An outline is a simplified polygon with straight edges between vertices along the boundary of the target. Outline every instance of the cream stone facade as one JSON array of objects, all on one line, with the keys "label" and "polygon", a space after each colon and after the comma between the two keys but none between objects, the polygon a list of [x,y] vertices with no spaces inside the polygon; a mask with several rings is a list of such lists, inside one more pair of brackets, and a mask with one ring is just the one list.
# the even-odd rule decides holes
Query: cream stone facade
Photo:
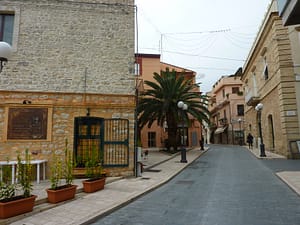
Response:
[{"label": "cream stone facade", "polygon": [[263,140],[266,150],[280,154],[287,157],[298,157],[299,153],[297,146],[296,141],[300,141],[300,103],[300,81],[299,77],[300,53],[299,28],[294,26],[288,27],[284,27],[278,13],[276,1],[272,1],[246,62],[244,66],[242,80],[244,84],[246,107],[245,112],[246,132],[251,132],[256,140],[255,144],[259,146],[260,142],[258,126],[258,117],[254,107],[259,103],[263,103],[263,108],[261,117]]},{"label": "cream stone facade", "polygon": [[[80,138],[85,125],[76,130],[76,119],[81,118],[85,121],[96,120],[101,122],[87,125],[89,132],[97,125],[97,144],[99,144],[108,175],[134,175],[134,136],[135,88],[134,65],[134,23],[135,13],[134,0],[55,0],[51,1],[39,0],[3,0],[0,5],[0,14],[10,14],[14,16],[14,25],[12,42],[13,54],[0,75],[0,161],[15,160],[17,152],[23,152],[27,147],[32,154],[32,159],[48,159],[48,173],[53,152],[58,152],[64,157],[65,138],[69,143],[68,147],[74,150],[75,157],[79,160],[79,153],[83,151],[85,141]],[[128,136],[118,133],[118,139],[111,134],[120,128],[116,124],[118,120],[122,120],[122,129]],[[40,116],[35,116],[39,109],[47,112]],[[109,126],[111,130],[105,125],[106,120],[111,122]],[[34,120],[25,123],[21,118]],[[119,144],[125,147],[118,148]]]}]

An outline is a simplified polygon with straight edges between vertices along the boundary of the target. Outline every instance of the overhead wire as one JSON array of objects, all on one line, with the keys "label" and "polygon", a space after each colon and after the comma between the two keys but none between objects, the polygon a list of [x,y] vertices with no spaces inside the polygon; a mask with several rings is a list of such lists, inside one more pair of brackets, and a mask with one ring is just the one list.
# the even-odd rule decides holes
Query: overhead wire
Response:
[{"label": "overhead wire", "polygon": [[[252,33],[246,32],[244,33],[236,31],[245,27],[225,29],[213,30],[200,31],[192,32],[184,32],[162,33],[158,27],[149,19],[145,12],[140,13],[161,37],[160,44],[159,48],[147,47],[140,47],[140,50],[144,49],[147,50],[153,50],[160,53],[162,58],[162,54],[167,54],[169,59],[171,63],[176,64],[176,63],[172,56],[174,54],[182,56],[187,56],[200,58],[204,59],[219,60],[241,62],[243,63],[247,60],[228,57],[222,57],[212,56],[205,54],[211,47],[213,47],[220,37],[220,33],[226,39],[229,44],[240,49],[248,50],[254,40],[256,33],[250,32]],[[203,66],[197,67],[188,67],[186,68],[195,69],[201,69],[233,71],[237,68],[236,67],[232,69],[227,68],[207,67]],[[175,45],[177,50],[173,50]]]}]

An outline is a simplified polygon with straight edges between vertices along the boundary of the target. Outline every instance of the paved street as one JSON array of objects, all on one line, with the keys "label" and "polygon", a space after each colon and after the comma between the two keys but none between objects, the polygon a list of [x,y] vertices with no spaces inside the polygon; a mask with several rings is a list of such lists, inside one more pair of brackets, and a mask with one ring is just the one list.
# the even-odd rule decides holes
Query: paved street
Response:
[{"label": "paved street", "polygon": [[233,146],[212,145],[209,151],[206,153],[168,183],[160,188],[142,197],[125,207],[101,219],[94,224],[120,224],[167,225],[267,225],[300,225],[300,197],[278,178],[275,173],[284,169],[295,170],[298,168],[299,161],[287,161],[292,164],[286,164],[287,160],[259,160],[243,147]]}]

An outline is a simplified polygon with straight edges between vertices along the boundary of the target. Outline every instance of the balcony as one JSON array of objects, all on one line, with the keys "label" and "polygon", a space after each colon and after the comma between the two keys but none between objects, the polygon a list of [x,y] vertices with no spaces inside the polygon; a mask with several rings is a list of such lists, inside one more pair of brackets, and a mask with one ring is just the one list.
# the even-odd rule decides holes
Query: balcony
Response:
[{"label": "balcony", "polygon": [[246,92],[245,99],[245,101],[248,106],[255,106],[259,103],[260,99],[258,94],[253,91],[250,90],[247,94]]},{"label": "balcony", "polygon": [[211,113],[214,114],[220,110],[225,106],[230,103],[230,101],[226,99],[224,100],[211,109]]}]

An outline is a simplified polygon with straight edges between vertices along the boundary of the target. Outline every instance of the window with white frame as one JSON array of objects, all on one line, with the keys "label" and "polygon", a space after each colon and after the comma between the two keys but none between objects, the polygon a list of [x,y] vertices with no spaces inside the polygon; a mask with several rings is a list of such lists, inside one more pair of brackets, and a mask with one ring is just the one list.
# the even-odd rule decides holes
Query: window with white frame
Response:
[{"label": "window with white frame", "polygon": [[3,41],[8,43],[11,45],[12,45],[13,39],[14,21],[14,14],[9,14],[1,13],[0,11],[0,41]]},{"label": "window with white frame", "polygon": [[139,63],[135,63],[135,75],[139,76],[140,74],[141,76],[140,71],[140,64]]}]

